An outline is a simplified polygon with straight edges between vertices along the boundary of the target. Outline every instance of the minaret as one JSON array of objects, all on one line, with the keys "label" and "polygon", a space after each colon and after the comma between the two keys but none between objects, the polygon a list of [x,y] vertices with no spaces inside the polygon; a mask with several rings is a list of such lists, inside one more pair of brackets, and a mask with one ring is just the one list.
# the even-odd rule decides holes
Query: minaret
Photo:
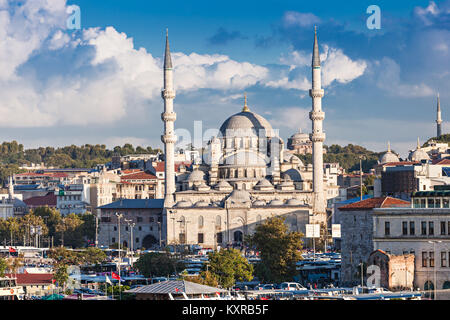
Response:
[{"label": "minaret", "polygon": [[325,135],[322,130],[322,125],[325,115],[322,109],[322,98],[324,95],[324,91],[321,87],[321,71],[319,51],[316,27],[315,28],[314,43],[313,47],[312,66],[312,88],[309,92],[312,99],[312,110],[309,115],[312,122],[312,133],[310,134],[310,138],[313,144],[313,187],[314,195],[313,208],[314,220],[317,222],[322,222],[326,221],[326,213],[324,192],[323,179],[323,143],[325,139]]},{"label": "minaret", "polygon": [[164,135],[161,136],[161,139],[164,144],[165,158],[165,196],[164,207],[172,207],[174,203],[175,184],[174,161],[174,145],[177,139],[174,133],[174,122],[176,119],[176,113],[173,112],[173,100],[175,97],[175,92],[173,88],[173,73],[171,57],[169,46],[168,31],[166,31],[166,42],[164,64],[164,88],[162,91],[162,97],[164,101],[164,111],[161,115],[161,118],[164,123]]},{"label": "minaret", "polygon": [[437,125],[437,137],[440,137],[442,134],[442,126],[441,128],[442,120],[441,116],[440,99],[439,94],[438,92],[437,101],[437,117],[436,121]]},{"label": "minaret", "polygon": [[11,175],[9,178],[8,192],[9,196],[10,201],[11,200],[14,200],[14,188],[13,179]]}]

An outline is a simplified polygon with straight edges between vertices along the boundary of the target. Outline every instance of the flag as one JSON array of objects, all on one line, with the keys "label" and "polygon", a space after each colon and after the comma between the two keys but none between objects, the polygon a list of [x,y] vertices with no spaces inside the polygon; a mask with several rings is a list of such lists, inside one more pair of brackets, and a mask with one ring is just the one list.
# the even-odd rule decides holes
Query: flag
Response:
[{"label": "flag", "polygon": [[107,283],[110,285],[112,285],[112,283],[108,276],[106,275],[105,274],[106,282]]},{"label": "flag", "polygon": [[113,279],[120,280],[120,276],[114,272],[113,273],[112,271],[111,276]]},{"label": "flag", "polygon": [[55,279],[52,279],[52,284],[53,284],[57,281]]},{"label": "flag", "polygon": [[10,253],[14,253],[17,252],[14,248],[10,247],[9,246],[9,251]]},{"label": "flag", "polygon": [[179,292],[179,289],[177,288],[174,289],[176,290],[174,291]]}]

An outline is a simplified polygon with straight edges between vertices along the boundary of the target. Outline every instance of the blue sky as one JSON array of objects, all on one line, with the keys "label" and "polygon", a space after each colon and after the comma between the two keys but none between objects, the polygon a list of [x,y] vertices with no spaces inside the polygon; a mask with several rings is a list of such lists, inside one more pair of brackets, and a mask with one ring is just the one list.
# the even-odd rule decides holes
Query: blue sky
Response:
[{"label": "blue sky", "polygon": [[[4,71],[0,77],[0,133],[4,140],[16,140],[28,147],[92,143],[104,143],[111,146],[129,141],[134,144],[160,146],[162,102],[159,93],[162,83],[160,66],[164,45],[164,31],[168,27],[175,68],[177,128],[193,130],[193,121],[202,120],[204,128],[218,128],[225,119],[242,108],[243,92],[247,92],[250,109],[266,117],[285,140],[300,127],[304,132],[312,130],[308,115],[312,103],[307,91],[310,86],[310,60],[314,25],[318,26],[325,92],[323,107],[326,114],[324,129],[327,134],[326,144],[360,144],[377,151],[385,150],[388,139],[394,150],[405,156],[408,150],[415,147],[417,136],[423,141],[435,134],[436,93],[440,91],[445,133],[449,128],[449,91],[450,1],[263,1],[172,1],[168,2],[135,0],[29,1],[4,0],[0,3],[0,66]],[[369,30],[366,26],[366,8],[373,3],[381,7],[381,30]],[[81,10],[81,31],[72,31],[65,28],[68,5],[78,5]]]}]

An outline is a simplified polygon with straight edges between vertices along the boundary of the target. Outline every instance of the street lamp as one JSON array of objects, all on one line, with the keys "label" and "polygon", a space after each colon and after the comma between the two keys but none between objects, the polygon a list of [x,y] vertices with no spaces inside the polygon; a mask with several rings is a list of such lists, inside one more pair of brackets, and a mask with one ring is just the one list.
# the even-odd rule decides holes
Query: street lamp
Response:
[{"label": "street lamp", "polygon": [[359,155],[360,165],[360,199],[362,202],[363,198],[363,179],[362,164],[362,160],[364,160],[367,158],[363,155],[361,155],[360,157]]},{"label": "street lamp", "polygon": [[119,294],[120,294],[119,298],[121,301],[121,248],[120,229],[120,220],[123,216],[123,214],[120,214],[116,212],[115,215],[117,216],[118,222],[118,243],[119,261],[118,267],[119,279]]},{"label": "street lamp", "polygon": [[442,241],[438,240],[440,241],[428,241],[428,243],[433,244],[433,248],[434,264],[434,300],[437,300],[437,275],[436,271],[437,259],[437,254],[435,250],[435,244],[438,243],[442,243]]},{"label": "street lamp", "polygon": [[133,263],[133,254],[134,250],[133,245],[133,229],[135,225],[135,223],[130,220],[125,219],[124,221],[127,222],[127,223],[130,228],[130,242],[131,260],[131,267]]},{"label": "street lamp", "polygon": [[162,246],[161,243],[161,222],[158,221],[157,224],[158,224],[159,234],[159,243],[160,251]]}]

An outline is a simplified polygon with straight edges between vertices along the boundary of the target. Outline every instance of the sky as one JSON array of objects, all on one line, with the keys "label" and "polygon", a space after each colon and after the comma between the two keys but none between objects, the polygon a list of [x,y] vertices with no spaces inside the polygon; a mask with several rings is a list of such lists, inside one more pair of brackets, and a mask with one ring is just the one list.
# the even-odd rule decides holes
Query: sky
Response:
[{"label": "sky", "polygon": [[[73,0],[0,0],[0,141],[16,140],[27,147],[93,144],[105,144],[109,147],[129,142],[135,145],[161,147],[163,101],[160,94],[162,83],[162,62],[165,32],[168,27],[174,68],[176,129],[194,131],[194,121],[202,121],[202,129],[218,129],[227,117],[241,111],[245,91],[250,109],[268,119],[284,140],[297,131],[311,132],[311,123],[308,114],[311,109],[311,99],[308,94],[311,83],[311,58],[314,25],[317,25],[322,65],[322,84],[325,90],[323,101],[325,144],[359,144],[375,151],[385,151],[389,140],[392,148],[403,157],[416,146],[418,136],[422,142],[436,134],[436,95],[440,93],[444,133],[449,132],[450,74],[450,0],[434,1],[367,1],[363,0],[269,1],[215,1]],[[379,5],[382,29],[368,29],[366,21],[372,14],[365,12],[370,5]],[[67,29],[67,20],[73,14],[72,5],[80,8],[80,30]]]}]

